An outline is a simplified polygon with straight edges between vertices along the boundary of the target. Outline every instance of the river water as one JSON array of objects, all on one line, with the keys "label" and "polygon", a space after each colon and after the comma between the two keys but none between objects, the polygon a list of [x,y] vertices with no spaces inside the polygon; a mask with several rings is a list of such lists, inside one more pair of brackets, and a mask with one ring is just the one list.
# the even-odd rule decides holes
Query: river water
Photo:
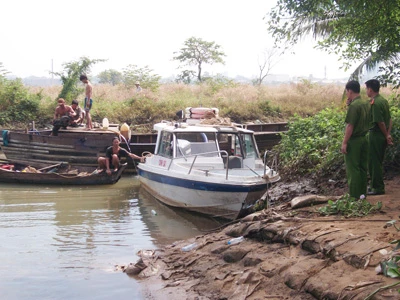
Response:
[{"label": "river water", "polygon": [[138,177],[129,175],[123,177],[117,184],[108,186],[97,186],[77,187],[0,184],[0,299],[12,300],[17,299],[114,299],[121,297],[132,299],[143,299],[139,283],[136,279],[121,272],[116,266],[126,265],[138,261],[137,251],[144,249],[155,249],[181,239],[187,239],[222,225],[216,221],[181,211],[174,210],[161,204],[140,188]]}]

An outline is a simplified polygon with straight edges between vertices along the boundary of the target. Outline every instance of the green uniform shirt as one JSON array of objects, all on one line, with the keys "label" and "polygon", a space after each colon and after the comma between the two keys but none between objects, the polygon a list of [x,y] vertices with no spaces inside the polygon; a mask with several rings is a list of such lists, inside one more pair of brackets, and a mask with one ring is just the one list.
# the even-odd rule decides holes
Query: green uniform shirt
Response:
[{"label": "green uniform shirt", "polygon": [[352,101],[349,106],[346,117],[345,122],[354,126],[353,132],[351,138],[365,136],[369,129],[370,111],[370,106],[368,101],[362,100],[360,96]]},{"label": "green uniform shirt", "polygon": [[389,123],[391,118],[389,106],[388,101],[380,95],[378,94],[371,103],[371,121],[370,128],[375,131],[380,131],[379,127],[378,127],[377,123],[382,122],[384,122],[387,128],[389,127]]}]

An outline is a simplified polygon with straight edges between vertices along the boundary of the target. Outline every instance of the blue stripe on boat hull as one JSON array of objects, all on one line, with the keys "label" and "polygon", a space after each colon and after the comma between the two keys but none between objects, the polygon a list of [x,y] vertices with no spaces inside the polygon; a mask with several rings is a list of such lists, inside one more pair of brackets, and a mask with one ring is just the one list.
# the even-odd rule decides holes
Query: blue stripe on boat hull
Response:
[{"label": "blue stripe on boat hull", "polygon": [[165,184],[187,188],[197,190],[211,191],[220,192],[247,192],[247,193],[266,190],[267,186],[267,183],[251,185],[236,185],[216,183],[201,182],[193,180],[184,179],[172,177],[170,176],[157,174],[152,172],[146,171],[139,168],[138,172],[140,177],[146,178],[153,181],[158,182]]}]

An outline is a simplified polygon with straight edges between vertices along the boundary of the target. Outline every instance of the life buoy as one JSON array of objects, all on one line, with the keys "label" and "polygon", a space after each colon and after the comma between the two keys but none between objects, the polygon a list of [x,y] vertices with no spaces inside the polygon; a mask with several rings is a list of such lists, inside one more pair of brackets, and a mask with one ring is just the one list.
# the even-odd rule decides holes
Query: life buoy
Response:
[{"label": "life buoy", "polygon": [[208,112],[212,112],[212,109],[210,108],[200,107],[198,108],[191,108],[191,110],[190,110],[192,114],[202,114],[202,115]]},{"label": "life buoy", "polygon": [[196,114],[192,113],[190,116],[190,118],[196,119],[200,119],[204,118],[205,115],[203,114]]},{"label": "life buoy", "polygon": [[205,116],[210,116],[208,115],[212,114],[216,117],[218,117],[219,110],[216,108],[198,107],[192,108],[194,107],[187,107],[185,110],[185,114],[186,118],[201,119],[205,118]]}]

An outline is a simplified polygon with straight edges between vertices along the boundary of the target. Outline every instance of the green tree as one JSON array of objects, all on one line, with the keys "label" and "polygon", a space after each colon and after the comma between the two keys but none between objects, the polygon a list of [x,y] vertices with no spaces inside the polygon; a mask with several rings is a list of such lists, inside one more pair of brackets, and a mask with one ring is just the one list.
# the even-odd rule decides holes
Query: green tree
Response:
[{"label": "green tree", "polygon": [[64,98],[67,102],[77,98],[79,94],[83,93],[83,88],[79,88],[79,78],[81,74],[89,74],[92,66],[97,63],[107,61],[103,59],[90,59],[87,57],[81,57],[80,59],[75,61],[64,63],[63,66],[64,70],[61,72],[52,72],[50,73],[60,77],[62,82],[63,86],[62,90],[58,96],[58,98]]},{"label": "green tree", "polygon": [[161,76],[157,75],[158,74],[153,74],[153,70],[148,67],[150,66],[139,67],[136,65],[129,65],[123,69],[123,81],[125,85],[129,88],[134,88],[136,81],[139,81],[142,88],[148,89],[153,91],[157,91],[160,85],[159,80],[160,82]]},{"label": "green tree", "polygon": [[[197,66],[197,78],[199,82],[202,82],[202,68],[203,64],[210,64],[219,63],[224,64],[223,56],[226,56],[224,52],[220,50],[221,46],[216,44],[213,42],[208,42],[203,40],[199,38],[191,37],[184,42],[184,47],[178,51],[174,53],[173,60],[176,60],[188,66]],[[186,74],[190,74],[188,70],[185,70]]]},{"label": "green tree", "polygon": [[178,74],[175,80],[175,82],[180,83],[188,84],[192,83],[192,82],[195,77],[195,71],[191,70],[184,70],[179,74]]},{"label": "green tree", "polygon": [[400,2],[396,0],[348,0],[344,1],[336,0],[279,0],[277,4],[270,12],[268,16],[269,31],[274,36],[276,45],[283,45],[285,49],[295,44],[306,34],[311,34],[315,39],[319,39],[318,47],[332,53],[339,54],[345,69],[352,67],[354,63],[359,64],[353,73],[353,78],[357,78],[365,67],[370,68],[383,61],[386,67],[381,68],[383,82],[398,84],[400,79],[399,65],[400,37],[399,23],[400,19]]},{"label": "green tree", "polygon": [[123,77],[122,73],[113,69],[109,69],[102,72],[97,75],[100,84],[110,84],[114,86],[122,82],[123,78]]}]

